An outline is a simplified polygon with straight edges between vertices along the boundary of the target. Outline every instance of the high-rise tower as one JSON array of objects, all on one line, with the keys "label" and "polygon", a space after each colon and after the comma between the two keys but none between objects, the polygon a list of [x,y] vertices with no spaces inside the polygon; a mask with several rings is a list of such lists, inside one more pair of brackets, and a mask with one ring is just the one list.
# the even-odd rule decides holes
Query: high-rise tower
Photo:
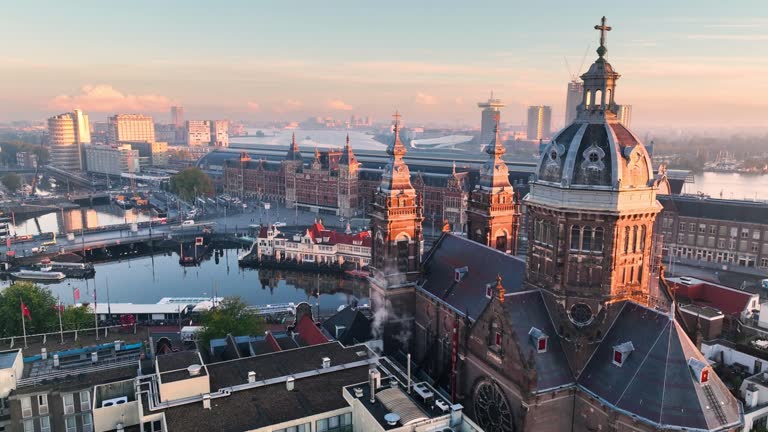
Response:
[{"label": "high-rise tower", "polygon": [[506,152],[500,140],[498,129],[498,116],[495,121],[494,132],[494,137],[485,150],[489,157],[480,170],[480,181],[471,193],[467,211],[467,234],[469,239],[507,253],[516,253],[517,249],[518,214],[513,188],[509,181],[508,169],[501,156]]},{"label": "high-rise tower", "polygon": [[488,101],[477,103],[478,107],[482,109],[481,120],[481,130],[479,142],[481,150],[485,146],[489,144],[494,137],[497,120],[500,116],[500,110],[506,105],[499,99],[494,97],[492,92]]},{"label": "high-rise tower", "polygon": [[371,302],[374,313],[384,317],[382,323],[385,328],[385,351],[402,348],[396,336],[410,327],[413,315],[415,283],[419,276],[419,269],[423,246],[422,226],[423,218],[421,203],[411,183],[409,169],[403,158],[406,153],[406,148],[399,137],[399,121],[400,115],[396,112],[394,124],[394,141],[386,148],[391,159],[385,168],[380,186],[375,193],[370,211],[370,224],[373,241],[372,251]]},{"label": "high-rise tower", "polygon": [[48,125],[51,165],[57,168],[69,171],[81,171],[83,168],[82,153],[82,144],[90,142],[90,131],[88,123],[88,116],[84,114],[81,110],[77,109],[70,113],[66,113],[55,116],[48,119]]},{"label": "high-rise tower", "polygon": [[565,126],[570,124],[577,118],[577,108],[581,103],[583,96],[583,83],[578,79],[575,78],[568,83],[565,110]]},{"label": "high-rise tower", "polygon": [[551,138],[551,106],[531,106],[528,108],[527,123],[527,140],[541,140]]},{"label": "high-rise tower", "polygon": [[[654,277],[651,271],[655,256],[652,251],[654,221],[661,208],[656,198],[657,189],[648,152],[636,136],[618,121],[615,100],[616,81],[621,77],[606,60],[605,33],[610,30],[604,19],[596,28],[601,32],[598,58],[583,76],[584,94],[578,109],[576,120],[552,139],[543,152],[535,178],[524,201],[527,209],[529,246],[526,275],[529,282],[541,288],[551,313],[556,317],[555,327],[561,337],[572,342],[575,347],[599,342],[619,308],[613,306],[626,299],[650,306],[654,301]],[[582,365],[573,365],[577,371]]]}]

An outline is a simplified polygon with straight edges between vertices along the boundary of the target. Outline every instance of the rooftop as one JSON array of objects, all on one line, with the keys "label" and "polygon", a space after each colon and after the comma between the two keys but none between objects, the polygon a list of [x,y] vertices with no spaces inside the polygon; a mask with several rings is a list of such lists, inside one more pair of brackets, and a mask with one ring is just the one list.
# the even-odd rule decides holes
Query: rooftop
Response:
[{"label": "rooftop", "polygon": [[764,225],[768,224],[768,204],[759,202],[753,202],[742,200],[728,200],[681,195],[659,195],[658,200],[663,206],[665,211],[672,211],[682,216],[689,217],[745,223],[751,223]]},{"label": "rooftop", "polygon": [[0,369],[4,369],[12,367],[20,350],[21,349],[17,349],[13,350],[4,351],[0,352]]}]

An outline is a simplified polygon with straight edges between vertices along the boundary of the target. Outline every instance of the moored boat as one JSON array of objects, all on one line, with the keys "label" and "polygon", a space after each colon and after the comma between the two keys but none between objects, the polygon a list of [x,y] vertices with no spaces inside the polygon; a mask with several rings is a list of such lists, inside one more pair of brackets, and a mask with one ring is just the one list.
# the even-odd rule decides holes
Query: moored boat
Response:
[{"label": "moored boat", "polygon": [[15,272],[11,272],[11,276],[16,279],[26,280],[43,281],[59,281],[64,279],[67,277],[63,272],[32,270],[23,269]]}]

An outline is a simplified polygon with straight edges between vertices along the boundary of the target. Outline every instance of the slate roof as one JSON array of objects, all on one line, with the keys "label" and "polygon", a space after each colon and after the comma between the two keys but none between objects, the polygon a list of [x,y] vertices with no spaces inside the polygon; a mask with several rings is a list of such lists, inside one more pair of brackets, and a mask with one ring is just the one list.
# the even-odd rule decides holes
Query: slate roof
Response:
[{"label": "slate roof", "polygon": [[[452,306],[462,313],[468,313],[470,318],[476,320],[490,300],[486,295],[486,285],[495,284],[497,274],[501,275],[506,293],[522,292],[525,268],[525,262],[517,257],[508,255],[462,237],[447,233],[443,233],[424,260],[423,289]],[[454,278],[455,269],[467,266],[469,270],[457,284]]]},{"label": "slate roof", "polygon": [[[358,310],[355,310],[350,307],[346,307],[324,321],[322,325],[325,330],[343,344],[348,345],[368,341],[371,337],[371,322],[365,315]],[[343,326],[344,328],[339,335],[336,335],[336,326]]]},{"label": "slate roof", "polygon": [[673,211],[681,216],[743,223],[768,224],[768,204],[738,200],[726,200],[676,195],[660,195],[656,197],[663,206],[665,211]]},{"label": "slate roof", "polygon": [[537,390],[541,391],[551,389],[570,384],[574,382],[564,351],[545,306],[541,293],[537,290],[505,295],[504,308],[508,313],[518,345],[522,350],[522,354],[526,359],[529,352],[535,348],[529,336],[529,332],[533,326],[549,336],[547,351],[542,353],[534,353],[533,357],[537,374]]},{"label": "slate roof", "polygon": [[197,351],[180,351],[166,354],[157,355],[157,362],[158,368],[160,373],[177,370],[185,369],[191,365],[196,364],[202,364]]},{"label": "slate roof", "polygon": [[[710,374],[709,384],[699,385],[688,367],[688,359],[693,358],[706,362],[677,322],[669,319],[668,315],[628,302],[594,354],[578,380],[578,384],[587,391],[612,406],[643,418],[648,422],[667,427],[672,426],[680,428],[716,430],[732,427],[740,422],[740,409],[737,401],[714,373]],[[613,346],[631,341],[635,348],[621,367],[613,364]],[[720,420],[707,395],[709,391],[718,403],[724,420]]]}]

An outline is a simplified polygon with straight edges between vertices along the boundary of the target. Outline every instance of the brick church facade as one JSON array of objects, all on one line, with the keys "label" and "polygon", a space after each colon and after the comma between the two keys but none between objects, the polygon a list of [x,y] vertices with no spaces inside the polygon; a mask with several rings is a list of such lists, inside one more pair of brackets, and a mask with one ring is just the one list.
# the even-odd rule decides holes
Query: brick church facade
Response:
[{"label": "brick church facade", "polygon": [[[385,351],[411,353],[416,363],[465,407],[469,415],[486,431],[646,431],[669,430],[736,431],[743,424],[743,410],[694,344],[680,319],[661,270],[653,223],[661,209],[655,195],[668,189],[665,177],[654,177],[649,154],[638,138],[618,122],[614,98],[619,75],[605,59],[607,27],[603,18],[597,59],[583,76],[584,96],[575,121],[559,132],[546,146],[526,198],[518,201],[498,162],[502,151],[492,143],[485,152],[490,156],[468,201],[466,236],[454,235],[450,226],[419,262],[423,202],[415,192],[407,165],[402,160],[405,150],[397,136],[388,151],[392,159],[375,194],[370,221],[374,236],[371,293],[376,325],[383,330]],[[530,244],[526,261],[512,255],[521,205],[526,206]]]}]

